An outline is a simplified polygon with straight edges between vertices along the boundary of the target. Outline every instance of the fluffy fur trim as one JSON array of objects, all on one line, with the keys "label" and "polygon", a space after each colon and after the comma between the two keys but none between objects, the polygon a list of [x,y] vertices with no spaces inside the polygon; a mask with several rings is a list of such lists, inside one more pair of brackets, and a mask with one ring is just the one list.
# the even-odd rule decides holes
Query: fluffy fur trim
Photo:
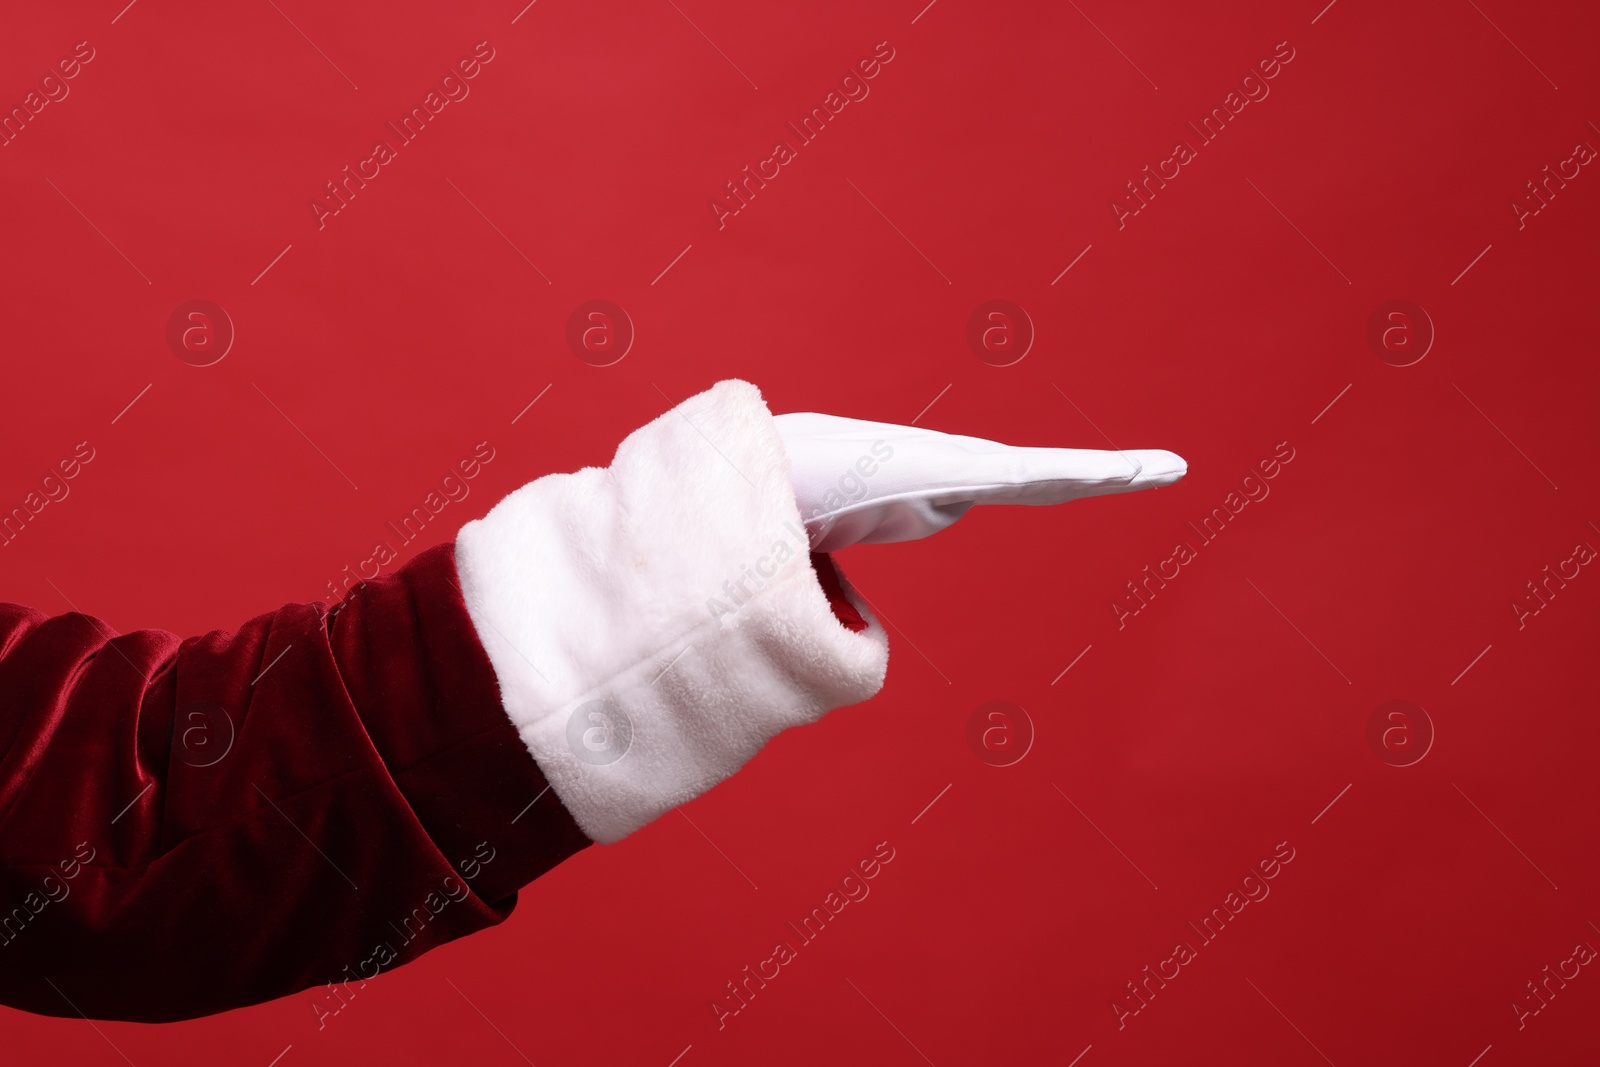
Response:
[{"label": "fluffy fur trim", "polygon": [[505,709],[557,795],[592,840],[612,843],[733,774],[776,733],[877,693],[887,666],[887,634],[845,581],[845,593],[869,624],[857,634],[838,623],[813,569],[781,439],[757,387],[732,379],[690,398],[624,439],[610,466],[542,477],[509,494],[483,518],[464,525],[457,538],[456,558],[467,608],[496,673]]}]

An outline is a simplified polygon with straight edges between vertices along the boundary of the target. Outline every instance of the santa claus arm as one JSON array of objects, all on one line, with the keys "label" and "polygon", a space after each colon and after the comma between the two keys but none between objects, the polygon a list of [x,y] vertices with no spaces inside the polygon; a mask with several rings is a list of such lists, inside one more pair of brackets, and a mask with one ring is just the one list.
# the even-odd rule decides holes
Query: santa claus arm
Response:
[{"label": "santa claus arm", "polygon": [[1175,482],[1184,466],[1172,453],[1022,449],[917,429],[809,414],[773,417],[753,385],[730,380],[689,399],[627,437],[608,466],[536,479],[392,575],[359,586],[336,608],[291,604],[227,632],[185,639],[154,629],[116,636],[93,617],[0,606],[0,1003],[43,1013],[151,1021],[194,1017],[318,986],[307,1002],[318,1018],[338,1008],[351,988],[440,944],[505,919],[519,888],[592,841],[614,842],[733,774],[778,732],[874,695],[884,680],[888,646],[882,626],[817,548],[912,539],[938,531],[978,503],[1045,504]]}]

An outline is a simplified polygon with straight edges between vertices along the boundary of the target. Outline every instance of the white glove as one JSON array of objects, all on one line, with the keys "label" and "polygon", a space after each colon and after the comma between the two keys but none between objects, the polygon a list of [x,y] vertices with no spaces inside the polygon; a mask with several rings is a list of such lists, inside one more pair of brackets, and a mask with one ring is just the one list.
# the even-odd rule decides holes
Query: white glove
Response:
[{"label": "white glove", "polygon": [[1051,505],[1089,496],[1127,492],[1173,484],[1187,473],[1186,461],[1165,450],[1110,451],[1061,448],[1018,447],[925,429],[804,412],[774,417],[790,461],[790,476],[814,552],[830,552],[856,543],[886,543],[920,539],[951,525],[975,504]]}]

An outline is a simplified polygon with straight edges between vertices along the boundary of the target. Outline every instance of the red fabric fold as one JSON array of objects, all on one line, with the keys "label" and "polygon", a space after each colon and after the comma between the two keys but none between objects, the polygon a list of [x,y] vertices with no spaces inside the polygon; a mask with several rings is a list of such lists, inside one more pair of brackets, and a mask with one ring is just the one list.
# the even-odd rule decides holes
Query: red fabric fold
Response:
[{"label": "red fabric fold", "polygon": [[860,632],[867,628],[866,620],[844,594],[841,578],[829,553],[811,553],[812,565],[835,617],[840,623],[852,632]]},{"label": "red fabric fold", "polygon": [[392,575],[359,586],[337,607],[292,603],[227,631],[186,638],[154,629],[115,636],[99,621],[76,612],[50,618],[29,607],[0,603],[0,1002],[41,1014],[154,1022],[208,1014],[335,982],[369,979],[450,940],[505,920],[519,888],[590,843],[551,791],[502,708],[495,676],[461,598],[452,544],[427,549]]}]

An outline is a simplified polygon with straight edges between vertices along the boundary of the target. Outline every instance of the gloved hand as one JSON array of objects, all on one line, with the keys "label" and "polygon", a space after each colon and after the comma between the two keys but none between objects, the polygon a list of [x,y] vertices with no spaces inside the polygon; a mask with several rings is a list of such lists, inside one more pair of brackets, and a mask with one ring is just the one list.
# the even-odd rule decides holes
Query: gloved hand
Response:
[{"label": "gloved hand", "polygon": [[[1172,483],[1187,471],[1183,460],[1169,452],[1021,448],[924,429],[802,413],[774,417],[754,384],[731,379],[689,398],[626,437],[608,467],[544,476],[519,488],[457,534],[455,557],[463,600],[492,665],[506,711],[556,796],[591,840],[614,842],[735,773],[773,736],[878,693],[888,667],[888,632],[847,579],[815,555],[851,544],[911,540],[939,531],[978,503],[1045,504]],[[861,627],[840,616],[841,601],[860,619]]]},{"label": "gloved hand", "polygon": [[887,543],[924,538],[952,524],[975,504],[1055,505],[1082,497],[1127,492],[1173,484],[1187,473],[1186,461],[1165,450],[1106,451],[1064,448],[1015,447],[979,438],[947,434],[927,429],[803,412],[774,417],[790,461],[790,477],[814,552],[830,552],[856,543]]}]

